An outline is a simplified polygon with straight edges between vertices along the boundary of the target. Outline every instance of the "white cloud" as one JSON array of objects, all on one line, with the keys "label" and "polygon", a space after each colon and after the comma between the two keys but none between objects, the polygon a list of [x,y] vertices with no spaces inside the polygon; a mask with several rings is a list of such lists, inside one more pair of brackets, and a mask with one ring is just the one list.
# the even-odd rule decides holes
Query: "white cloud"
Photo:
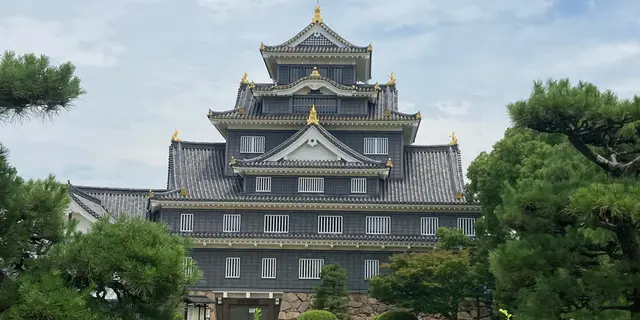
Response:
[{"label": "white cloud", "polygon": [[[54,171],[62,179],[72,178],[77,183],[140,187],[162,187],[165,183],[167,152],[170,134],[180,128],[182,140],[217,141],[223,140],[205,116],[208,109],[223,110],[233,108],[240,76],[246,71],[250,79],[259,82],[269,82],[258,48],[261,41],[270,44],[283,42],[309,24],[315,4],[291,0],[216,0],[176,1],[115,0],[110,2],[70,0],[69,7],[84,7],[71,13],[56,5],[38,16],[36,8],[24,7],[10,16],[0,16],[0,46],[23,52],[44,53],[59,61],[73,60],[89,92],[70,113],[55,118],[53,123],[34,123],[0,128],[0,136],[12,151],[12,161],[28,176],[41,176]],[[628,13],[640,8],[635,0],[612,0],[603,7],[560,19],[551,0],[485,0],[480,7],[477,0],[411,0],[396,2],[377,0],[322,0],[324,21],[350,41],[360,45],[374,43],[373,81],[386,82],[388,73],[393,71],[398,79],[401,112],[422,112],[423,118],[417,140],[417,144],[445,144],[452,131],[459,137],[465,167],[482,151],[489,150],[509,124],[504,105],[514,100],[526,98],[535,78],[566,77],[587,80],[625,95],[640,94],[640,82],[634,68],[638,66],[639,45],[635,36],[640,28],[637,17]]]}]

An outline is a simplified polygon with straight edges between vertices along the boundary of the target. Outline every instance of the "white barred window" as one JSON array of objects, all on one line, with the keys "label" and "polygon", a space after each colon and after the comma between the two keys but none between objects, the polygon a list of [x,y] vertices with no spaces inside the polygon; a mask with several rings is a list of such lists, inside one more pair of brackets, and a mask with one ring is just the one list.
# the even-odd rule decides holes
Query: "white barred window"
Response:
[{"label": "white barred window", "polygon": [[321,270],[324,264],[324,259],[299,259],[299,279],[320,279]]},{"label": "white barred window", "polygon": [[184,259],[183,266],[185,274],[187,277],[192,275],[193,273],[194,268],[192,267],[194,266],[193,259],[192,257],[185,257]]},{"label": "white barred window", "polygon": [[180,219],[180,232],[193,232],[194,216],[194,214],[181,214]]},{"label": "white barred window", "polygon": [[239,232],[241,227],[241,215],[239,214],[224,214],[223,217],[223,232]]},{"label": "white barred window", "polygon": [[439,221],[438,217],[422,217],[421,220],[420,228],[421,232],[421,235],[436,235],[436,232],[439,226]]},{"label": "white barred window", "polygon": [[367,187],[367,179],[365,178],[351,178],[351,193],[366,193]]},{"label": "white barred window", "polygon": [[318,233],[342,234],[343,230],[343,216],[318,216]]},{"label": "white barred window", "polygon": [[240,257],[228,257],[227,259],[226,257],[225,272],[225,278],[240,278]]},{"label": "white barred window", "polygon": [[364,138],[364,154],[373,155],[388,155],[388,138]]},{"label": "white barred window", "polygon": [[475,218],[458,218],[457,221],[457,228],[463,230],[464,234],[468,236],[475,236]]},{"label": "white barred window", "polygon": [[241,136],[240,149],[240,153],[265,153],[265,136]]},{"label": "white barred window", "polygon": [[276,258],[263,258],[262,261],[262,278],[265,279],[276,279]]},{"label": "white barred window", "polygon": [[256,177],[256,182],[255,191],[258,192],[271,192],[271,177]]},{"label": "white barred window", "polygon": [[264,222],[264,233],[289,233],[289,215],[265,215]]},{"label": "white barred window", "polygon": [[366,234],[390,234],[391,228],[391,216],[366,216]]},{"label": "white barred window", "polygon": [[324,192],[324,178],[312,177],[300,177],[298,181],[298,192],[319,193]]},{"label": "white barred window", "polygon": [[367,280],[372,278],[379,274],[379,268],[380,264],[379,260],[365,260],[364,267],[364,279]]}]

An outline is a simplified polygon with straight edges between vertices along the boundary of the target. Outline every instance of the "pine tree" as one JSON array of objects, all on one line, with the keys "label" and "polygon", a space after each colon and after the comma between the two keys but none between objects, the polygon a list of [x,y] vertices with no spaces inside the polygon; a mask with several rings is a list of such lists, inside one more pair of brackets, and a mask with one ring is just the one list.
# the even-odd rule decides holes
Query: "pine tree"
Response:
[{"label": "pine tree", "polygon": [[312,309],[321,310],[325,310],[333,313],[340,320],[348,320],[348,306],[349,296],[347,284],[347,273],[345,269],[335,264],[329,264],[323,266],[320,279],[321,283],[315,290],[316,294],[313,296]]}]

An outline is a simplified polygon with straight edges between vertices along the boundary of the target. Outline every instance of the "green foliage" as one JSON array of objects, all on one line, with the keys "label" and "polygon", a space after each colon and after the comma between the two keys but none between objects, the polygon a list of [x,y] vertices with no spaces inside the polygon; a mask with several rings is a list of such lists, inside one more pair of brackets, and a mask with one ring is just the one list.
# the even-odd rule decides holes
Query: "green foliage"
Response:
[{"label": "green foliage", "polygon": [[375,320],[416,320],[417,316],[414,314],[410,312],[404,311],[386,311],[378,316]]},{"label": "green foliage", "polygon": [[302,313],[298,319],[299,320],[338,320],[338,318],[332,313],[328,311],[324,310],[309,310],[303,313]]},{"label": "green foliage", "polygon": [[255,308],[253,315],[253,320],[260,320],[260,318],[262,314],[262,309],[260,308]]},{"label": "green foliage", "polygon": [[[637,199],[640,194],[636,159],[640,159],[638,133],[640,98],[633,101],[621,100],[609,92],[601,93],[592,85],[584,83],[572,88],[567,80],[535,83],[530,99],[509,105],[509,111],[517,127],[507,130],[504,138],[495,145],[492,153],[480,155],[470,166],[468,175],[471,181],[467,191],[483,203],[483,218],[478,223],[478,258],[488,254],[492,273],[495,278],[495,301],[512,311],[515,319],[629,319],[630,314],[625,310],[640,309],[640,273],[638,237],[638,214]],[[640,317],[634,310],[632,319]]]},{"label": "green foliage", "polygon": [[438,250],[426,253],[413,253],[396,255],[392,256],[389,264],[382,267],[388,269],[392,273],[379,275],[370,280],[370,295],[384,303],[411,310],[416,313],[435,314],[440,314],[447,319],[455,320],[465,298],[472,296],[476,284],[473,277],[467,250],[463,249],[458,251],[444,250]]},{"label": "green foliage", "polygon": [[81,86],[79,77],[74,76],[75,67],[71,62],[64,63],[59,66],[50,66],[49,58],[43,55],[39,57],[33,54],[27,54],[18,56],[13,52],[7,51],[0,58],[0,123],[16,117],[24,117],[52,115],[71,106],[72,101],[85,93]]},{"label": "green foliage", "polygon": [[[124,217],[111,224],[106,218],[93,224],[91,232],[85,234],[81,233],[76,234],[55,250],[54,264],[63,272],[62,276],[70,287],[79,290],[96,289],[96,296],[91,303],[101,310],[109,310],[109,314],[125,319],[132,319],[136,317],[151,319],[170,319],[187,292],[185,286],[193,283],[199,276],[199,272],[193,272],[191,276],[186,276],[184,262],[188,240],[179,236],[169,235],[166,226],[141,219]],[[119,299],[117,303],[106,301],[106,295],[111,289]]]},{"label": "green foliage", "polygon": [[325,310],[331,312],[339,320],[344,320],[348,319],[348,304],[349,296],[347,284],[347,273],[345,269],[335,264],[323,265],[320,278],[321,284],[315,288],[316,293],[313,298],[312,308],[318,310]]}]

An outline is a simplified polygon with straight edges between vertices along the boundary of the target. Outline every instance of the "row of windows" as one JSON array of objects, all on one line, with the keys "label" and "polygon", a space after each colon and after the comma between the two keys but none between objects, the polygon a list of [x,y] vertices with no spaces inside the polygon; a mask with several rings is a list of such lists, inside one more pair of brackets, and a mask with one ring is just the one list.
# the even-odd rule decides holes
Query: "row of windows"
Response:
[{"label": "row of windows", "polygon": [[[324,178],[320,177],[298,177],[298,192],[303,193],[323,193],[325,184],[324,182]],[[272,191],[271,177],[256,177],[255,192],[260,193],[268,193]],[[351,178],[351,193],[358,194],[366,194],[367,190],[367,178]]]},{"label": "row of windows", "polygon": [[[305,280],[320,279],[321,270],[324,265],[324,259],[299,259],[298,275],[298,279]],[[227,257],[225,261],[225,278],[230,279],[237,279],[241,277],[241,257]],[[277,263],[276,258],[262,258],[261,279],[277,279]],[[380,260],[364,260],[364,279],[368,280],[379,274]],[[184,263],[186,276],[190,276],[193,271],[193,259],[187,256]]]},{"label": "row of windows", "polygon": [[[388,138],[383,138],[375,137],[373,138],[364,138],[363,153],[367,155],[388,155],[389,151],[389,143]],[[240,153],[246,153],[257,154],[265,152],[265,136],[241,136],[240,143]]]},{"label": "row of windows", "polygon": [[[365,219],[365,234],[382,235],[391,233],[391,216],[367,216]],[[318,217],[318,233],[327,234],[343,234],[343,216],[327,215],[322,215]],[[289,233],[289,215],[280,215],[268,214],[264,216],[264,233]],[[222,224],[223,232],[240,232],[241,228],[241,214],[224,214]],[[420,235],[435,235],[439,225],[439,217],[421,217],[420,222]],[[457,218],[457,228],[463,230],[464,234],[471,236],[475,236],[475,218]],[[180,232],[193,232],[194,214],[181,214],[180,227]]]}]

